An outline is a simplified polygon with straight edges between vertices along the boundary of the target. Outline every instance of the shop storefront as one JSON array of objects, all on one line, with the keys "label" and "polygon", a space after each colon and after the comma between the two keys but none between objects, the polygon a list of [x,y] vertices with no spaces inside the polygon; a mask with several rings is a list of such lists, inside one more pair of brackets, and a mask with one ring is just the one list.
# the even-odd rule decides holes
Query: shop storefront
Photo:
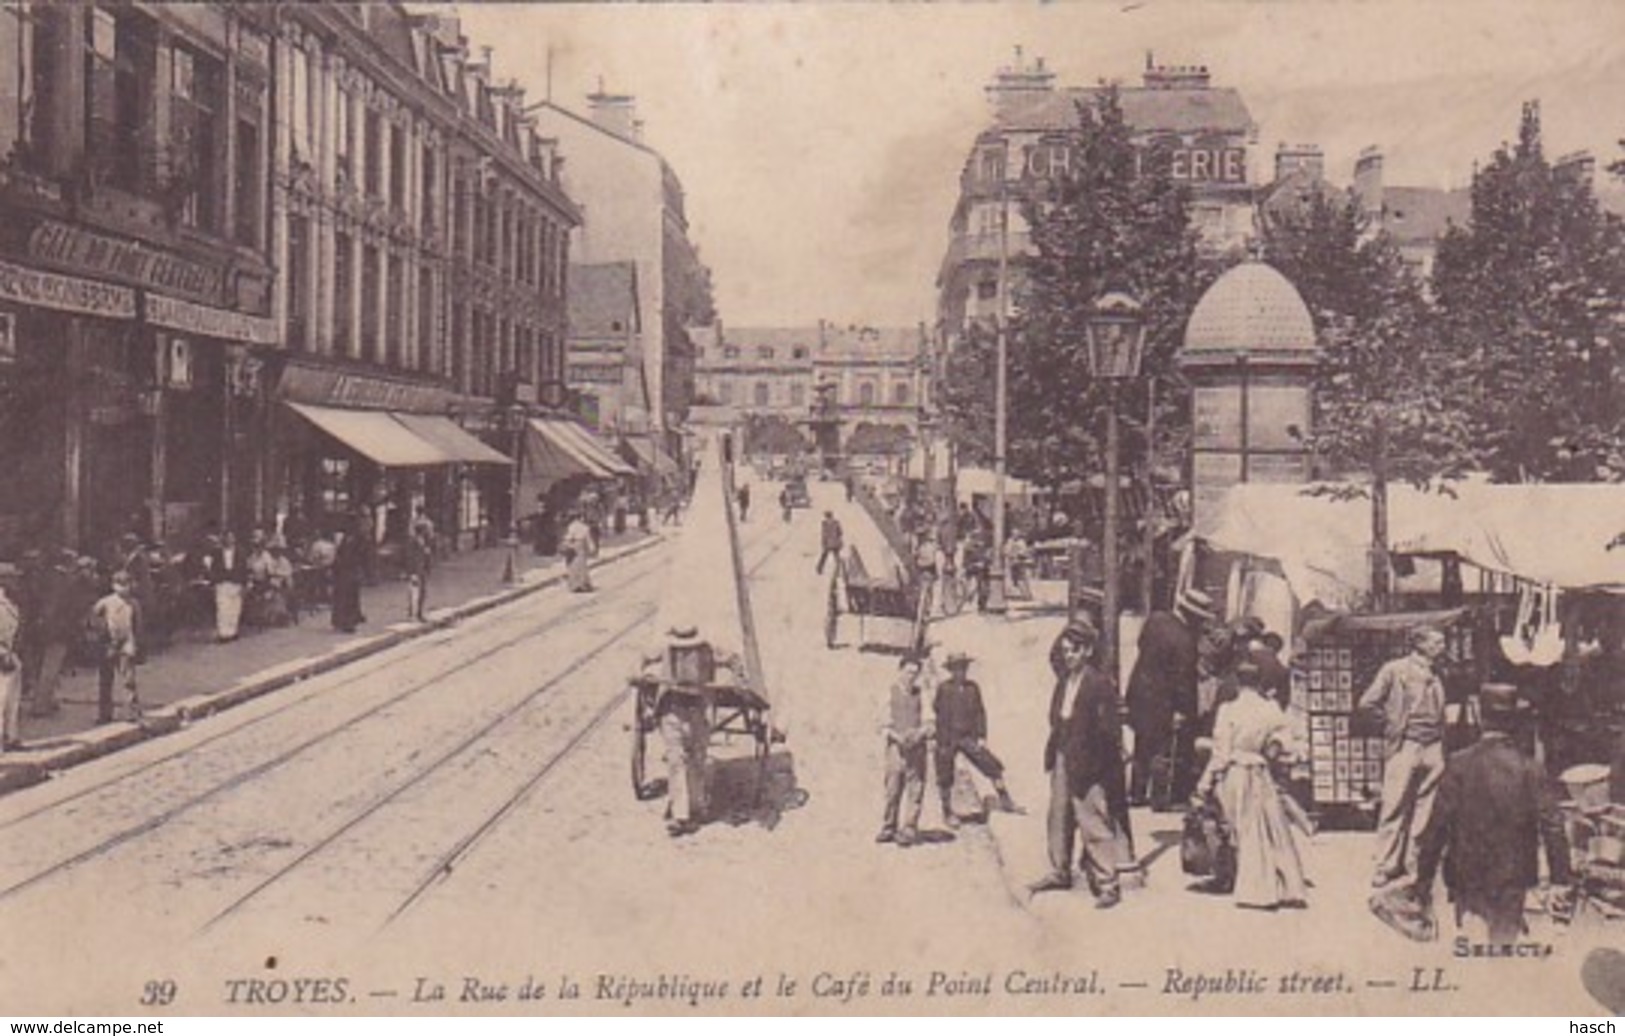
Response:
[{"label": "shop storefront", "polygon": [[249,520],[259,510],[263,481],[254,435],[265,410],[258,372],[279,341],[269,316],[269,272],[203,253],[188,254],[43,216],[14,212],[0,233],[0,390],[5,396],[0,428],[0,460],[10,485],[0,497],[0,553],[58,544],[90,553],[105,553],[121,533],[133,532],[157,542],[183,543],[205,523]]},{"label": "shop storefront", "polygon": [[504,481],[513,464],[508,457],[473,436],[450,417],[464,402],[438,386],[387,379],[302,363],[286,364],[275,395],[279,404],[274,461],[280,472],[275,512],[291,538],[362,524],[375,544],[385,548],[402,541],[411,521],[420,511],[433,522],[446,548],[478,546],[491,519],[480,473],[494,472],[493,478]]}]

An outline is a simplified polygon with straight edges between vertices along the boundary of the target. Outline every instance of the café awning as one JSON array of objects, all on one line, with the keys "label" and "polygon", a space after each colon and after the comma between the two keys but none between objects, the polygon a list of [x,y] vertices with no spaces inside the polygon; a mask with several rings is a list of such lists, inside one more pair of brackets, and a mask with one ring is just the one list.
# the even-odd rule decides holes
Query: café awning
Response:
[{"label": "caf\u00e9 awning", "polygon": [[675,475],[679,473],[678,466],[663,449],[650,438],[643,436],[628,436],[624,441],[641,466],[651,473],[663,476]]},{"label": "caf\u00e9 awning", "polygon": [[511,465],[514,461],[467,432],[447,417],[434,415],[397,413],[392,416],[414,434],[464,463],[504,465]]},{"label": "caf\u00e9 awning", "polygon": [[559,433],[577,446],[579,450],[608,472],[607,478],[622,475],[636,476],[636,470],[618,457],[589,431],[580,425],[566,420],[555,420],[551,422]]},{"label": "caf\u00e9 awning", "polygon": [[593,478],[613,478],[617,473],[600,461],[580,442],[567,432],[568,422],[556,419],[536,418],[529,421],[530,434],[526,436],[525,472],[529,474],[556,480],[579,475],[586,475]]},{"label": "caf\u00e9 awning", "polygon": [[386,411],[352,410],[289,402],[287,406],[320,430],[379,466],[391,468],[435,466],[457,462],[457,458],[414,432]]}]

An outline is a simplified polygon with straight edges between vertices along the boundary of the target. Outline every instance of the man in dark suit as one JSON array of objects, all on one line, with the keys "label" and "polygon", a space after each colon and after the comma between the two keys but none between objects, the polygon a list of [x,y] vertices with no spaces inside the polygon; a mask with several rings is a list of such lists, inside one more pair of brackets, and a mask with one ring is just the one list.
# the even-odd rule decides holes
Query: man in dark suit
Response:
[{"label": "man in dark suit", "polygon": [[1198,641],[1203,623],[1216,618],[1211,598],[1200,590],[1188,589],[1179,595],[1173,612],[1157,611],[1149,615],[1138,638],[1138,657],[1129,679],[1126,697],[1129,723],[1134,732],[1133,774],[1130,791],[1132,803],[1142,804],[1146,801],[1153,765],[1172,746],[1176,750],[1170,801],[1183,804],[1195,782],[1194,753],[1194,724],[1198,709],[1197,685]]},{"label": "man in dark suit", "polygon": [[1539,766],[1521,751],[1512,735],[1518,721],[1518,691],[1512,685],[1488,684],[1481,689],[1480,706],[1484,730],[1482,740],[1447,761],[1428,825],[1419,838],[1419,860],[1414,895],[1424,903],[1430,898],[1435,875],[1441,866],[1458,923],[1468,935],[1490,943],[1512,942],[1524,934],[1524,908],[1527,891],[1539,884],[1539,853],[1543,842],[1552,884],[1564,887],[1572,881],[1568,843],[1561,818]]},{"label": "man in dark suit", "polygon": [[1047,821],[1047,839],[1050,873],[1029,887],[1033,894],[1071,888],[1073,880],[1071,858],[1075,832],[1082,840],[1082,869],[1099,908],[1112,908],[1121,900],[1119,874],[1135,866],[1124,821],[1126,811],[1120,723],[1115,685],[1093,663],[1100,636],[1091,624],[1076,619],[1062,632],[1054,652],[1061,664],[1049,709],[1050,734],[1045,753],[1045,766],[1051,777],[1051,795]]}]

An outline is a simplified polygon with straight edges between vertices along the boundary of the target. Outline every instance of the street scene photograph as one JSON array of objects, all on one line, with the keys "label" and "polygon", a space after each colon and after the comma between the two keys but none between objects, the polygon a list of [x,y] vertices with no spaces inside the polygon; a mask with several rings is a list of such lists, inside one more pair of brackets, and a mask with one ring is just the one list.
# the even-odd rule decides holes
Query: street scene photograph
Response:
[{"label": "street scene photograph", "polygon": [[1609,1015],[1625,1012],[1625,111],[1625,8],[1608,0],[621,4],[0,1],[0,1009],[15,1016],[1272,1015]]}]

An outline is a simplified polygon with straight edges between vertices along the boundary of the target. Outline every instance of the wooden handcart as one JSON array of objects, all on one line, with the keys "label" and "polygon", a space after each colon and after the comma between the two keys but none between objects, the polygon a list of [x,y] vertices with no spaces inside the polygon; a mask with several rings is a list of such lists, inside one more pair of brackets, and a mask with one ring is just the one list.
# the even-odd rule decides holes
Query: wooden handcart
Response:
[{"label": "wooden handcart", "polygon": [[[776,734],[765,716],[771,707],[767,701],[748,687],[717,683],[698,686],[682,686],[679,693],[696,694],[704,698],[707,704],[711,744],[731,745],[740,737],[750,739],[754,763],[754,801],[759,802],[766,783],[768,761]],[[655,797],[660,786],[648,777],[648,744],[652,736],[658,743],[660,718],[658,708],[662,692],[673,686],[656,679],[636,678],[632,682],[635,699],[631,749],[631,780],[635,796],[641,801]]]}]

